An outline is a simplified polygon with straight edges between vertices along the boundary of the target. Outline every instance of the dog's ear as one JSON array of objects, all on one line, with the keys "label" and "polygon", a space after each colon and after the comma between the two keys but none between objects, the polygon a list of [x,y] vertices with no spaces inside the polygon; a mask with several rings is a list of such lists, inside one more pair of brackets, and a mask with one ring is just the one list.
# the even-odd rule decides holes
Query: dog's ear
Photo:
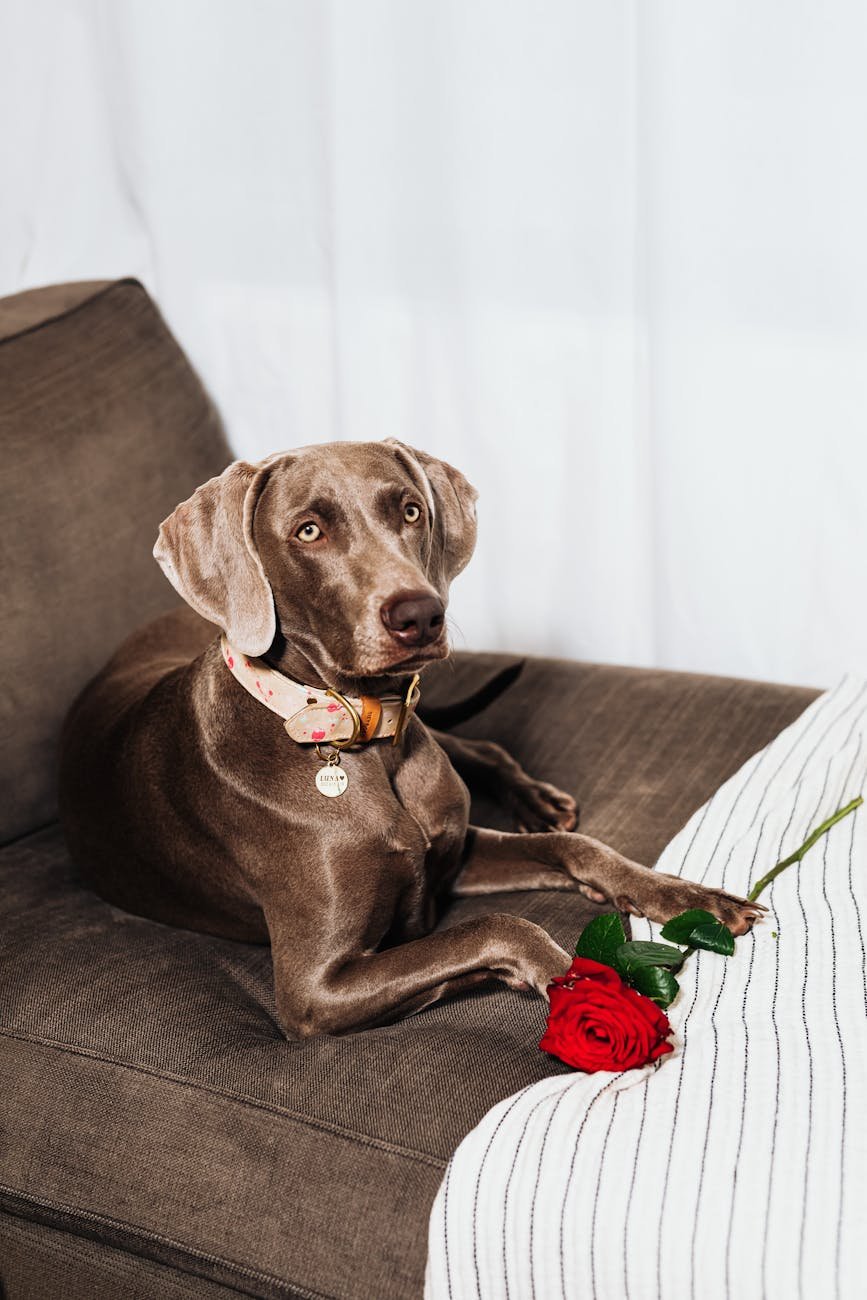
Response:
[{"label": "dog's ear", "polygon": [[446,462],[394,439],[386,439],[386,443],[393,448],[398,458],[414,479],[419,480],[433,515],[433,542],[431,560],[432,576],[448,584],[466,566],[475,548],[477,527],[475,503],[479,494],[461,472]]},{"label": "dog's ear", "polygon": [[231,644],[245,655],[260,656],[270,648],[276,633],[276,616],[273,595],[254,542],[252,527],[254,512],[270,470],[270,462],[257,465],[235,461],[220,475],[203,484],[162,523],[153,553],[170,582],[195,611],[224,630]]}]

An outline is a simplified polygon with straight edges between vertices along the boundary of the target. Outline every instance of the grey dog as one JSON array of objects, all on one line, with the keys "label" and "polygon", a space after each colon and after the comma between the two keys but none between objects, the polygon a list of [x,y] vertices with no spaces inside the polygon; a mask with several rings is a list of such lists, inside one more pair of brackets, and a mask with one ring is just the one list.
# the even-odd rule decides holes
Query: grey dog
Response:
[{"label": "grey dog", "polygon": [[[433,735],[415,714],[411,679],[449,652],[444,615],[450,582],[471,557],[476,538],[475,491],[458,470],[423,452],[389,441],[309,446],[255,463],[236,462],[178,506],[161,527],[154,555],[191,608],[168,614],[130,637],[75,703],[62,739],[61,814],[73,858],[94,888],[115,905],[166,923],[272,946],[277,1013],[287,1036],[339,1033],[408,1015],[477,982],[494,980],[542,995],[571,958],[541,927],[513,915],[491,913],[437,931],[436,924],[453,896],[533,889],[569,889],[661,922],[689,907],[704,907],[741,934],[762,914],[762,906],[636,864],[595,839],[576,833],[572,798],[530,778],[500,749]],[[228,668],[237,654],[263,692],[262,677],[301,693],[301,708],[335,710],[351,728],[350,743],[293,739],[289,726]],[[451,762],[497,770],[510,785],[533,831],[513,834],[468,826],[469,795]],[[389,738],[377,732],[391,699],[402,705]],[[324,798],[317,775],[324,772],[340,796]]]}]

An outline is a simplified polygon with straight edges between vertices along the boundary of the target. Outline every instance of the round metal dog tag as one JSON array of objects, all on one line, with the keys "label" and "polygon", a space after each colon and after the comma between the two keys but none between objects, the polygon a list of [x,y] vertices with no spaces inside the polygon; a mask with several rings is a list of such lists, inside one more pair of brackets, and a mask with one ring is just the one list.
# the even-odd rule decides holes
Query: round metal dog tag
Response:
[{"label": "round metal dog tag", "polygon": [[340,796],[347,789],[348,781],[346,773],[338,766],[332,763],[328,763],[317,771],[316,778],[316,785],[320,793],[327,797],[332,798]]}]

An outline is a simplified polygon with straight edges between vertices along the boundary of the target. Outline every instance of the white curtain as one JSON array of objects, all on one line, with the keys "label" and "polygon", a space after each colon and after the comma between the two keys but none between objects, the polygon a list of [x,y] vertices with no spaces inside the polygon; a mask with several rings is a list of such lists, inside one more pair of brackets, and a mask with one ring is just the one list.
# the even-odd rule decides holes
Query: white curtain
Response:
[{"label": "white curtain", "polygon": [[853,0],[814,6],[776,0],[721,5],[654,0],[97,0],[0,0],[0,294],[61,280],[137,274],[151,291],[218,402],[237,454],[252,457],[313,440],[398,436],[455,462],[480,487],[481,546],[451,600],[459,644],[825,685],[867,662],[867,348],[867,7]]}]

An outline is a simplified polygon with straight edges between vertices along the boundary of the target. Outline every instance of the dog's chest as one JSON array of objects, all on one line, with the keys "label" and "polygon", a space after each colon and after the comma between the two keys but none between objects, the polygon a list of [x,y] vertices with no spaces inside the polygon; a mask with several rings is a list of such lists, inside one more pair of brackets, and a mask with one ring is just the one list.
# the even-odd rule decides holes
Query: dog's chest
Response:
[{"label": "dog's chest", "polygon": [[391,928],[391,941],[415,937],[430,930],[438,917],[439,902],[459,870],[467,826],[469,797],[465,786],[438,745],[426,735],[410,751],[389,776],[394,798],[387,823],[382,826],[382,867],[388,878],[382,881],[383,890],[395,900],[396,906]]},{"label": "dog's chest", "polygon": [[408,831],[410,821],[420,830],[428,847],[447,854],[453,847],[461,848],[466,833],[469,799],[466,788],[442,750],[430,737],[425,734],[419,738],[390,777],[397,803],[405,816],[399,820],[417,848],[416,836]]}]

